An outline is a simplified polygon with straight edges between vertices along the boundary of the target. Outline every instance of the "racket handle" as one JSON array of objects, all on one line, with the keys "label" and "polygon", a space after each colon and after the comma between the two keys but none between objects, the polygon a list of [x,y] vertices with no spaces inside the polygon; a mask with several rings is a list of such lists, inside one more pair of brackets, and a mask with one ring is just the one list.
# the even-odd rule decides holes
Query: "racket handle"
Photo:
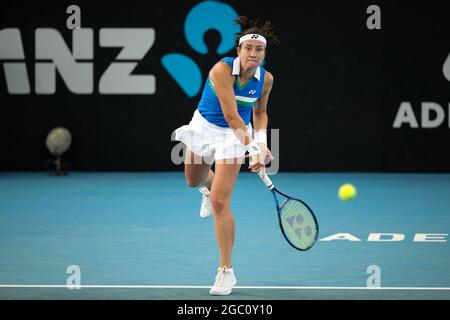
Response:
[{"label": "racket handle", "polygon": [[268,176],[266,172],[266,168],[264,166],[258,173],[258,175],[267,187],[267,188],[272,189],[274,188],[274,186],[271,180]]},{"label": "racket handle", "polygon": [[[262,167],[258,173],[258,175],[267,187],[267,188],[272,189],[274,188],[274,186],[271,180],[266,173],[266,168],[264,167]],[[255,162],[256,157],[250,157],[250,164],[256,163]]]}]

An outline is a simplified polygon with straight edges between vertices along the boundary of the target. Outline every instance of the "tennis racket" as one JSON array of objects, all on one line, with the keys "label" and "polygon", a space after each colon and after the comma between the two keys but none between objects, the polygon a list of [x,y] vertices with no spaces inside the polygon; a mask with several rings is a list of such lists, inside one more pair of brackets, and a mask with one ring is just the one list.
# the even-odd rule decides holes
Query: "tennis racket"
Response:
[{"label": "tennis racket", "polygon": [[[291,246],[300,251],[305,251],[311,248],[317,240],[319,232],[319,228],[317,220],[311,208],[303,201],[292,197],[284,193],[276,188],[266,173],[263,167],[258,173],[259,176],[264,183],[271,192],[274,197],[278,216],[279,225],[284,237]],[[284,201],[280,203],[277,196],[284,196]]]}]

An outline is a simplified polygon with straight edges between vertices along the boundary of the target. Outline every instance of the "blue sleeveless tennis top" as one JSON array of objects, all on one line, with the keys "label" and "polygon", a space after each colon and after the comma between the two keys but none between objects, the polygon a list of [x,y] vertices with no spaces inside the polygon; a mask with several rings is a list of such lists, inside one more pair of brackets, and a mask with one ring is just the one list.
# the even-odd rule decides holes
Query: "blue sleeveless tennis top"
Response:
[{"label": "blue sleeveless tennis top", "polygon": [[[265,69],[261,67],[258,67],[253,77],[247,82],[241,86],[238,78],[240,70],[240,62],[239,57],[235,58],[231,57],[227,57],[220,60],[227,63],[232,70],[232,75],[235,75],[234,91],[239,115],[240,115],[247,126],[249,124],[252,112],[252,108],[257,100],[261,97],[264,81]],[[201,99],[198,106],[198,110],[203,117],[209,122],[221,127],[229,127],[229,125],[225,119],[213,85],[208,75],[203,91]]]}]

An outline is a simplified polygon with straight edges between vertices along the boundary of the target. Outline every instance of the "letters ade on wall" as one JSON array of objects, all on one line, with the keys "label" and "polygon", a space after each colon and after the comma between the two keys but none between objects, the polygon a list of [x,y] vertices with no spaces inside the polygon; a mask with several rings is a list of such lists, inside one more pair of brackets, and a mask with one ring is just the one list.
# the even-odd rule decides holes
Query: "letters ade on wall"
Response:
[{"label": "letters ade on wall", "polygon": [[[275,82],[269,103],[270,128],[280,129],[280,171],[414,171],[437,172],[450,170],[449,132],[450,46],[447,36],[450,32],[450,23],[438,5],[427,7],[393,1],[380,1],[381,29],[367,29],[369,3],[349,3],[345,1],[298,4],[298,10],[287,10],[288,3],[270,7],[237,1],[220,2],[170,1],[157,3],[136,1],[107,4],[80,1],[81,20],[80,39],[74,40],[72,31],[67,29],[68,3],[44,1],[26,6],[8,2],[0,26],[1,33],[10,28],[8,36],[0,36],[1,55],[0,94],[2,114],[0,170],[44,170],[43,163],[49,157],[44,138],[53,127],[64,126],[72,132],[73,144],[67,155],[73,170],[181,170],[171,160],[171,151],[176,142],[171,141],[172,130],[189,121],[198,102],[209,68],[222,57],[234,54],[231,37],[236,27],[222,22],[239,14],[272,20],[282,43],[269,49],[265,67],[274,74]],[[63,38],[74,60],[62,62],[69,69],[69,75],[54,70],[55,61],[46,58],[46,54],[65,58],[51,47]],[[73,51],[74,42],[81,50]],[[17,55],[23,46],[23,56]]]}]

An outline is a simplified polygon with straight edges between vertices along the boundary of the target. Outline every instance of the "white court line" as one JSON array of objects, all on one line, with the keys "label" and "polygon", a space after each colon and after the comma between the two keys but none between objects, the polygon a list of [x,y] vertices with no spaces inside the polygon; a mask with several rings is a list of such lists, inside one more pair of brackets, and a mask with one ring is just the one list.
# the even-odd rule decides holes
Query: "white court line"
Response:
[{"label": "white court line", "polygon": [[[436,291],[450,291],[450,287],[343,287],[321,286],[236,286],[235,289],[257,289],[280,290],[408,290],[415,291],[413,290]],[[197,286],[163,285],[80,285],[79,288],[90,288],[113,289],[208,289],[212,286]],[[66,285],[23,285],[12,284],[8,285],[0,285],[0,288],[70,288]],[[69,287],[76,288],[75,284]]]}]

